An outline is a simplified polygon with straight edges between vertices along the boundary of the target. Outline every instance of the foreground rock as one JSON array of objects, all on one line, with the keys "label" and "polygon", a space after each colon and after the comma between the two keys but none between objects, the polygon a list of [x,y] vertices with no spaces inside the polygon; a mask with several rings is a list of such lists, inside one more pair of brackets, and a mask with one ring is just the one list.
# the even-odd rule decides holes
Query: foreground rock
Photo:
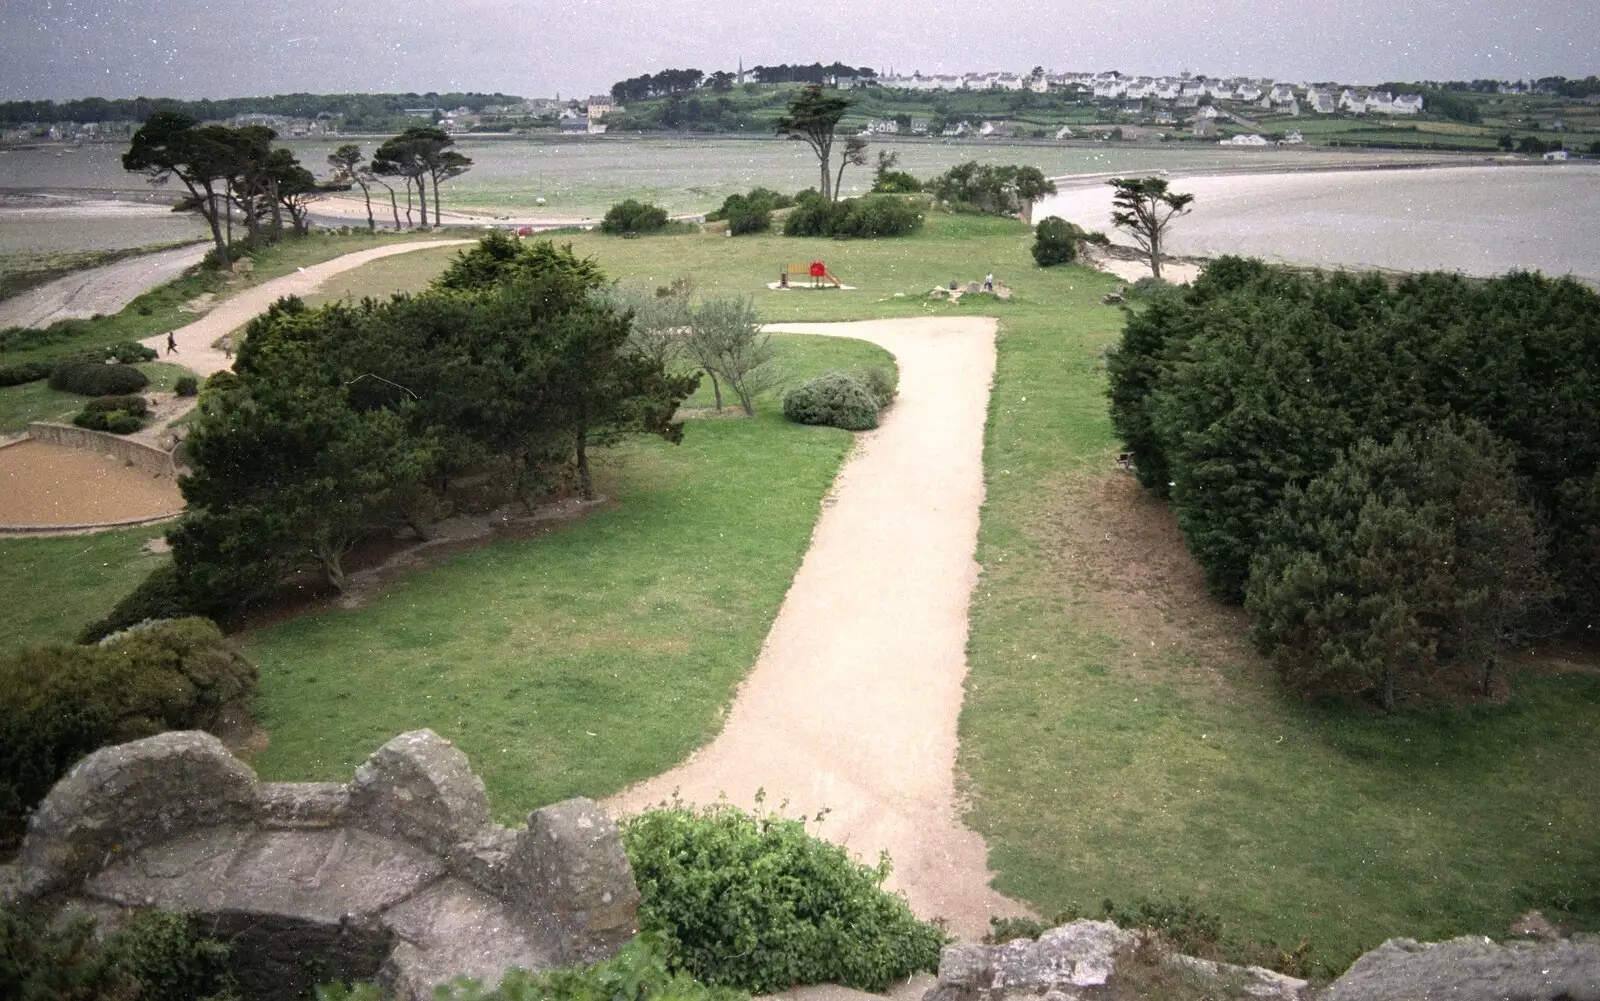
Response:
[{"label": "foreground rock", "polygon": [[491,823],[484,787],[461,752],[429,730],[399,735],[372,755],[349,783],[263,783],[208,733],[178,731],[97,751],[59,782],[35,813],[16,864],[0,868],[0,903],[39,900],[115,922],[127,911],[151,907],[200,915],[233,949],[237,976],[247,997],[297,997],[316,981],[379,979],[402,1001],[431,999],[433,986],[461,974],[496,984],[509,966],[540,970],[612,956],[634,933],[639,896],[616,827],[592,801],[575,799],[530,813],[526,829],[513,831]]},{"label": "foreground rock", "polygon": [[1600,1001],[1600,935],[1579,935],[1570,940],[1497,944],[1483,937],[1463,937],[1440,943],[1420,943],[1407,939],[1392,939],[1362,957],[1322,995],[1322,1001],[1431,1001],[1438,998],[1453,1001]]},{"label": "foreground rock", "polygon": [[925,994],[924,1001],[995,1001],[1038,997],[1052,1001],[1092,998],[1104,994],[1118,972],[1119,964],[1154,963],[1169,966],[1197,984],[1235,987],[1254,997],[1295,1001],[1308,989],[1309,983],[1257,967],[1239,967],[1155,951],[1138,951],[1142,936],[1105,921],[1079,920],[1044,933],[1036,940],[1020,939],[996,947],[964,942],[943,949],[936,985]]}]

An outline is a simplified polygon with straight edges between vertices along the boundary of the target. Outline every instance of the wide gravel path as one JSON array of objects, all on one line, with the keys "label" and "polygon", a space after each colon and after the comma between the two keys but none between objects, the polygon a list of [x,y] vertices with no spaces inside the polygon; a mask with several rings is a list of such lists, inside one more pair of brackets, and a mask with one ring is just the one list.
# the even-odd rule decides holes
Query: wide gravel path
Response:
[{"label": "wide gravel path", "polygon": [[462,245],[477,242],[463,239],[411,241],[347,254],[262,283],[221,301],[202,318],[173,332],[179,350],[168,358],[166,333],[145,339],[142,343],[158,351],[163,358],[182,365],[202,377],[231,368],[232,359],[211,345],[222,336],[246,324],[280,298],[292,295],[306,295],[317,290],[326,279],[379,259],[425,249]]},{"label": "wide gravel path", "polygon": [[179,277],[189,268],[202,262],[210,244],[196,244],[171,250],[142,255],[99,267],[86,269],[26,291],[0,303],[0,329],[16,326],[42,328],[60,320],[115,314],[144,292]]},{"label": "wide gravel path", "polygon": [[904,891],[918,916],[947,918],[952,932],[971,939],[984,934],[990,916],[1026,913],[1020,905],[991,889],[985,842],[962,824],[955,783],[958,719],[962,703],[970,594],[978,578],[975,550],[984,485],[982,459],[988,399],[995,365],[995,321],[976,317],[772,325],[769,330],[858,338],[878,344],[895,354],[900,370],[900,394],[878,430],[862,434],[825,504],[810,546],[750,675],[741,686],[720,736],[677,768],[622,792],[605,804],[614,812],[636,812],[678,795],[688,803],[710,804],[722,796],[748,810],[762,789],[768,810],[787,800],[787,816],[830,811],[816,831],[871,863],[886,849],[894,862],[890,886]]}]

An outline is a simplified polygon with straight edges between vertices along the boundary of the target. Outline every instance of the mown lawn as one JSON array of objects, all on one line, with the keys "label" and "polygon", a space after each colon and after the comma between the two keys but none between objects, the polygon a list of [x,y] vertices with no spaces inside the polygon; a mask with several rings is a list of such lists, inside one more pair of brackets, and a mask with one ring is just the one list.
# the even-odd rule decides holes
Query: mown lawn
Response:
[{"label": "mown lawn", "polygon": [[101,617],[166,557],[143,552],[143,544],[165,532],[165,527],[142,527],[96,534],[50,538],[0,538],[0,622],[0,652],[47,642],[74,642],[87,624]]},{"label": "mown lawn", "polygon": [[795,426],[768,412],[753,420],[694,420],[678,447],[652,440],[632,443],[603,457],[598,486],[614,505],[533,539],[499,542],[458,554],[434,569],[408,575],[365,609],[308,616],[248,635],[244,651],[262,667],[261,717],[272,742],[256,763],[264,776],[281,779],[340,779],[396,732],[426,726],[459,743],[484,777],[497,817],[515,822],[536,806],[574,795],[602,796],[669,767],[713,735],[734,687],[750,667],[807,546],[823,495],[852,442],[846,431]]},{"label": "mown lawn", "polygon": [[[919,238],[867,243],[697,236],[624,240],[586,234],[565,237],[614,277],[656,283],[691,275],[703,293],[750,293],[773,321],[954,314],[999,316],[999,359],[986,439],[986,482],[960,763],[970,822],[987,837],[999,885],[1048,916],[1071,905],[1187,895],[1243,939],[1311,940],[1316,956],[1334,967],[1390,935],[1499,934],[1520,910],[1542,906],[1551,916],[1600,923],[1600,796],[1600,675],[1538,662],[1514,678],[1509,705],[1391,716],[1288,700],[1241,638],[1242,619],[1204,598],[1162,512],[1120,480],[1105,406],[1102,349],[1119,337],[1121,313],[1096,301],[1116,280],[1076,268],[1034,269],[1024,227],[1006,221],[936,215]],[[749,665],[808,538],[818,499],[846,445],[844,436],[783,425],[769,408],[758,421],[694,421],[683,446],[632,444],[606,462],[604,483],[619,505],[536,539],[486,546],[399,581],[366,609],[313,616],[249,636],[246,650],[263,665],[263,712],[273,742],[257,763],[272,778],[341,778],[376,745],[406,726],[430,725],[461,743],[484,773],[501,818],[576,791],[599,796],[677,759],[716,730],[717,708]],[[430,251],[378,263],[341,279],[355,296],[418,287],[454,251]],[[771,293],[763,289],[782,263],[820,258],[859,292]],[[932,285],[993,272],[1017,291],[1014,301],[948,305],[923,298]]]}]

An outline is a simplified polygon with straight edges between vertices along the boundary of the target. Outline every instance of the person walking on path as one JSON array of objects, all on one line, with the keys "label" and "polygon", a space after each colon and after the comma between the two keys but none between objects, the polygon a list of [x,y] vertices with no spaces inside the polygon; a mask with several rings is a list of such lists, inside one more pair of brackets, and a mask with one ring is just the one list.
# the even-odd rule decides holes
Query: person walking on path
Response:
[{"label": "person walking on path", "polygon": [[225,335],[219,340],[219,345],[225,358],[231,360],[233,355],[232,346],[231,335]]},{"label": "person walking on path", "polygon": [[175,332],[169,331],[167,338],[166,352],[169,356],[174,353],[178,353],[177,343],[175,337]]}]

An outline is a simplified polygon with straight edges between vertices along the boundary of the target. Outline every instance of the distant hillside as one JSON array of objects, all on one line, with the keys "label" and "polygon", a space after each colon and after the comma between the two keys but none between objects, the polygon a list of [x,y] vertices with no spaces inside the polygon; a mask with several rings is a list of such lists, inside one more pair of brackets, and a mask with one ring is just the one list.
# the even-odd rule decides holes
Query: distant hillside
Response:
[{"label": "distant hillside", "polygon": [[298,94],[188,101],[166,98],[104,99],[99,97],[68,101],[22,101],[0,102],[0,126],[12,127],[60,122],[98,122],[131,121],[141,123],[158,111],[178,111],[200,120],[225,120],[241,114],[277,115],[292,118],[314,118],[322,114],[342,119],[347,131],[370,127],[385,128],[407,109],[424,108],[455,109],[463,106],[479,112],[484,106],[521,103],[521,97],[496,93],[429,93],[421,94]]}]

